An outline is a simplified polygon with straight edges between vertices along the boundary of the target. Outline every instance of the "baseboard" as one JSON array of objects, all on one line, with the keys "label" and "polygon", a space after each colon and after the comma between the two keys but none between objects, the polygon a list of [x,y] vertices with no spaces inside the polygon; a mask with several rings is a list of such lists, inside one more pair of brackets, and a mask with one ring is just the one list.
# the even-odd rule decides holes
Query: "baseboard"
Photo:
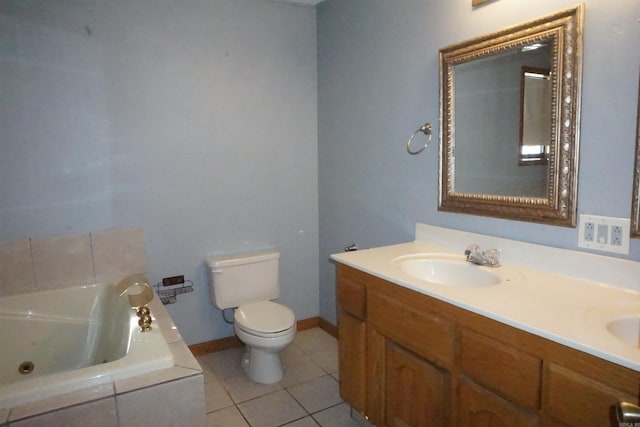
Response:
[{"label": "baseboard", "polygon": [[197,357],[206,354],[224,350],[237,347],[242,347],[243,343],[235,336],[232,336],[223,338],[205,342],[191,345],[188,346],[192,354]]},{"label": "baseboard", "polygon": [[313,317],[311,318],[303,319],[296,322],[297,331],[300,331],[315,328],[315,327],[319,327],[320,323],[320,318],[318,317]]},{"label": "baseboard", "polygon": [[[231,348],[242,347],[243,343],[235,336],[232,336],[195,344],[188,346],[193,355],[197,357],[206,354]],[[298,331],[319,327],[336,338],[337,336],[337,328],[326,320],[319,317],[313,317],[311,318],[303,319],[296,322],[296,326]]]},{"label": "baseboard", "polygon": [[322,318],[319,318],[319,327],[337,339],[338,337],[338,331],[337,326],[334,325],[328,321]]}]

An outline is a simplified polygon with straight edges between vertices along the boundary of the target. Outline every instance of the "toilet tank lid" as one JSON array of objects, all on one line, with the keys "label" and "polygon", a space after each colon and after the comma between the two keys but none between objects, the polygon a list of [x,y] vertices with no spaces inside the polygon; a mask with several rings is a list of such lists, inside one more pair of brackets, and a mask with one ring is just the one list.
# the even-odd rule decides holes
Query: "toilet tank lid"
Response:
[{"label": "toilet tank lid", "polygon": [[210,268],[220,268],[260,262],[273,259],[277,259],[281,256],[279,252],[270,250],[272,251],[258,251],[225,255],[207,257],[206,262]]}]

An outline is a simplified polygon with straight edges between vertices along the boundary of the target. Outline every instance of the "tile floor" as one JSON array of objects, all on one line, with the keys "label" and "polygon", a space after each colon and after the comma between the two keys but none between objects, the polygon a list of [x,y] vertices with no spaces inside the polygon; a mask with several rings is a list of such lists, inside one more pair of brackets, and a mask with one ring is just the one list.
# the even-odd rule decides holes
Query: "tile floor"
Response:
[{"label": "tile floor", "polygon": [[284,377],[279,383],[268,385],[254,383],[247,378],[240,364],[244,348],[236,348],[200,356],[198,360],[204,371],[208,427],[275,427],[279,426],[296,427],[360,427],[350,416],[350,407],[339,397],[339,389],[337,340],[320,328],[314,328],[298,332],[294,341],[282,354]]}]

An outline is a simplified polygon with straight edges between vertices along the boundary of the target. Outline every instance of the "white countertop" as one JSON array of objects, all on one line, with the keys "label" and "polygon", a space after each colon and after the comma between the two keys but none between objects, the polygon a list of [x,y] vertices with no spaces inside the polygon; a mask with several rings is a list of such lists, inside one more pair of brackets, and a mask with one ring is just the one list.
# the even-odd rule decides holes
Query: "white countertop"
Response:
[{"label": "white countertop", "polygon": [[[560,249],[418,224],[414,242],[331,255],[333,260],[473,312],[640,372],[640,350],[610,334],[605,327],[609,321],[630,316],[640,316],[640,263],[581,252]],[[392,260],[407,255],[440,253],[460,256],[468,244],[480,244],[484,250],[490,247],[501,249],[502,266],[497,268],[482,267],[501,277],[500,284],[484,287],[459,287],[436,284],[417,279],[403,272]]]}]

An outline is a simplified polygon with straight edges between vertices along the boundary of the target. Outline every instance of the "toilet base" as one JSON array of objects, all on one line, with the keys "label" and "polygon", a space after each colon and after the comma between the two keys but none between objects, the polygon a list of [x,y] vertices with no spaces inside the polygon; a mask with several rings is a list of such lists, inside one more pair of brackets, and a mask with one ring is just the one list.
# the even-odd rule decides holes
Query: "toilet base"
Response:
[{"label": "toilet base", "polygon": [[242,366],[249,378],[255,382],[265,384],[270,384],[278,382],[283,378],[283,371],[279,353],[269,352],[260,349],[247,346],[247,350],[241,359]]}]

